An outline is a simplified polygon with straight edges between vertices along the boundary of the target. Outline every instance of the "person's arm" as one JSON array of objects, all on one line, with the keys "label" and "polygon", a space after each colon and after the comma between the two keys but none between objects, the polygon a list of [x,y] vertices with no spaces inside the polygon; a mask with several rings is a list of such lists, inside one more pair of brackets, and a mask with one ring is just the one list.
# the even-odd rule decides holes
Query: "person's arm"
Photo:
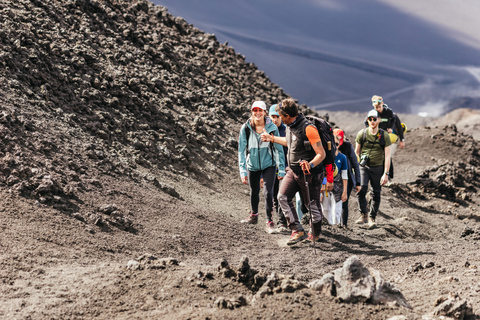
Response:
[{"label": "person's arm", "polygon": [[245,125],[241,127],[241,128],[239,136],[238,153],[239,164],[240,176],[243,184],[247,184],[248,182],[247,176],[246,159],[246,155],[245,157],[247,143],[245,131],[246,130]]},{"label": "person's arm", "polygon": [[356,141],[355,154],[360,158],[361,156],[361,145],[357,142]]},{"label": "person's arm", "polygon": [[321,141],[317,128],[310,125],[306,127],[306,135],[312,147],[316,154],[315,156],[310,162],[311,167],[313,168],[321,164],[321,162],[325,159],[326,155],[326,154]]},{"label": "person's arm", "polygon": [[348,198],[347,196],[348,180],[349,179],[343,179],[343,191],[342,196],[341,198],[342,202],[346,202]]},{"label": "person's arm", "polygon": [[287,141],[285,137],[281,137],[268,134],[265,130],[263,131],[261,135],[261,139],[262,141],[273,142],[281,145],[287,147]]},{"label": "person's arm", "polygon": [[360,172],[359,165],[357,158],[357,156],[353,147],[353,145],[350,145],[349,158],[351,165],[352,168],[354,172],[355,179],[354,183],[355,187],[360,186],[361,182]]},{"label": "person's arm", "polygon": [[391,160],[390,151],[390,146],[386,146],[384,150],[385,152],[385,157],[384,172],[381,178],[381,185],[384,185],[388,183],[389,176],[389,172]]},{"label": "person's arm", "polygon": [[392,110],[391,109],[387,109],[387,116],[389,120],[388,121],[387,129],[388,133],[392,133],[394,128],[395,128],[395,118]]}]

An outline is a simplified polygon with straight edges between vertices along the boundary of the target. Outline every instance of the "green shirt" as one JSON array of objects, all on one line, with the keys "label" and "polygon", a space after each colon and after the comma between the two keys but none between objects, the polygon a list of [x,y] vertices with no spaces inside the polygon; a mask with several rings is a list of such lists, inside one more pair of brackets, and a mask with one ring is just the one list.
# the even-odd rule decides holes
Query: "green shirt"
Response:
[{"label": "green shirt", "polygon": [[[368,127],[364,129],[360,130],[355,139],[356,143],[361,144],[363,137],[363,131],[366,130],[366,140],[363,144],[361,151],[361,156],[368,155],[370,159],[367,164],[369,166],[380,166],[384,165],[385,160],[385,156],[384,149],[379,143],[380,135],[379,131],[375,136],[370,133]],[[385,147],[390,146],[391,142],[390,137],[387,131],[384,132]]]}]

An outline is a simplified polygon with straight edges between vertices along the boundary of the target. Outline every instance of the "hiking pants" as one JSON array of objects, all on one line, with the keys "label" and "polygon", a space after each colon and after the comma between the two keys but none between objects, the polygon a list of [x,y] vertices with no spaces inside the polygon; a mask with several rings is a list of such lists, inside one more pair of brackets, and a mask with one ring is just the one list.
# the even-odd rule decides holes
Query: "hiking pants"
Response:
[{"label": "hiking pants", "polygon": [[275,179],[273,198],[273,208],[276,213],[277,213],[278,217],[277,227],[278,226],[282,226],[282,225],[286,227],[288,225],[286,219],[280,206],[278,201],[278,197],[279,187],[281,184],[283,180],[279,180],[277,175]]},{"label": "hiking pants", "polygon": [[[320,202],[320,192],[324,176],[323,172],[315,173],[305,176],[302,172],[294,172],[289,166],[286,170],[286,174],[280,186],[278,196],[278,200],[287,221],[290,229],[294,231],[302,231],[304,230],[299,220],[293,201],[296,193],[299,191],[303,202],[307,208],[309,207],[307,201],[307,192],[309,192],[310,198],[310,204],[311,214],[315,230],[311,231],[316,235],[319,235],[321,231],[321,226],[322,212]],[[309,189],[308,191],[306,190],[305,177],[307,178]]]},{"label": "hiking pants", "polygon": [[368,213],[367,205],[366,194],[368,190],[368,185],[369,181],[373,190],[373,196],[372,203],[370,209],[369,216],[375,219],[380,205],[381,195],[381,178],[383,174],[384,170],[384,166],[383,166],[368,167],[370,166],[360,167],[361,181],[361,189],[358,195],[358,200],[360,211],[364,214]]},{"label": "hiking pants", "polygon": [[267,221],[272,221],[273,202],[274,192],[274,185],[276,177],[276,168],[277,167],[273,166],[260,171],[251,171],[247,170],[248,181],[250,189],[250,194],[251,208],[254,213],[258,213],[259,200],[260,185],[260,181],[263,176],[264,184],[263,189],[264,193],[266,213]]},{"label": "hiking pants", "polygon": [[348,218],[349,214],[349,210],[348,205],[350,196],[353,189],[353,181],[352,183],[350,179],[349,180],[347,187],[347,199],[346,201],[342,203],[342,224],[343,226],[347,226]]}]

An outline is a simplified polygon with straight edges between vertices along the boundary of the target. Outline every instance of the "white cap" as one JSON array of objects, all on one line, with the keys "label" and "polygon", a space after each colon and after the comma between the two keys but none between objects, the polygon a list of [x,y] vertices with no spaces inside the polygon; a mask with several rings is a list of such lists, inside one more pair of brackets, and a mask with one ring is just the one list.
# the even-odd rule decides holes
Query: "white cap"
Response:
[{"label": "white cap", "polygon": [[265,111],[266,111],[266,104],[262,101],[255,101],[252,106],[251,109],[252,111],[255,108],[259,108]]},{"label": "white cap", "polygon": [[374,109],[372,110],[370,110],[367,116],[367,118],[372,117],[378,118],[378,112]]}]

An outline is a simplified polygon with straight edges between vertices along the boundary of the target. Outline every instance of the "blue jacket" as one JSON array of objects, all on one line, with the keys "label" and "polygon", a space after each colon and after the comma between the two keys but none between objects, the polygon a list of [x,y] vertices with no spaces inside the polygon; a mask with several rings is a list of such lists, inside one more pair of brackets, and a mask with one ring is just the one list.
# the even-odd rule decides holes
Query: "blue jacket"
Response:
[{"label": "blue jacket", "polygon": [[[239,166],[241,177],[247,176],[247,170],[252,171],[261,171],[272,166],[278,166],[278,175],[282,177],[285,176],[285,158],[283,148],[280,144],[273,143],[273,155],[272,152],[271,143],[261,141],[260,134],[254,131],[250,125],[250,121],[247,121],[240,129],[238,150]],[[265,129],[269,134],[273,134],[275,136],[279,136],[279,132],[277,127],[267,116],[266,120]],[[247,151],[247,143],[246,128],[250,131],[248,143],[248,154]]]}]

